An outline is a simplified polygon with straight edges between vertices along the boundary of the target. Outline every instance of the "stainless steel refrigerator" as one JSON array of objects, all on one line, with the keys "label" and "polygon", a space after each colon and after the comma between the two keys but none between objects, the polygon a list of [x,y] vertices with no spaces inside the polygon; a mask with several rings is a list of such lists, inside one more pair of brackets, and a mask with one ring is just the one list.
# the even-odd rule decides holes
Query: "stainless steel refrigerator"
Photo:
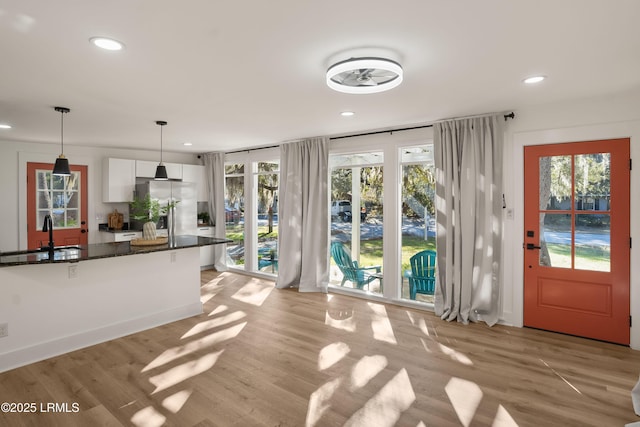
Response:
[{"label": "stainless steel refrigerator", "polygon": [[149,181],[144,183],[136,184],[136,196],[142,198],[149,194],[151,198],[159,201],[161,208],[166,206],[172,202],[177,202],[174,209],[173,220],[173,226],[168,215],[161,216],[158,226],[159,229],[170,229],[174,232],[176,236],[183,235],[197,235],[197,200],[196,187],[195,183],[191,183],[175,181]]}]

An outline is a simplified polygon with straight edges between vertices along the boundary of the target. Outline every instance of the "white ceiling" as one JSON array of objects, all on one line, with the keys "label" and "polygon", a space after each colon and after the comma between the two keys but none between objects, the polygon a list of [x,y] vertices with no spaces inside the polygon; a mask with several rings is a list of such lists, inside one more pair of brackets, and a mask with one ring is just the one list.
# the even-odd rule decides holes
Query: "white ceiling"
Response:
[{"label": "white ceiling", "polygon": [[[303,0],[237,1],[195,0],[1,0],[0,5],[0,123],[10,123],[14,128],[0,131],[0,140],[60,143],[60,114],[52,110],[55,105],[72,109],[65,117],[65,145],[159,149],[159,131],[156,120],[169,121],[163,130],[165,150],[188,152],[229,151],[234,149],[268,145],[304,137],[341,134],[430,122],[442,118],[518,109],[527,106],[628,91],[640,87],[640,0],[538,0],[534,1],[484,0],[307,1]],[[392,91],[367,95],[351,95],[332,91],[325,85],[325,71],[333,62],[361,55],[385,56],[400,62],[404,69],[404,83]],[[92,36],[109,36],[126,43],[121,52],[102,51],[88,42]],[[549,78],[538,86],[524,86],[521,79],[540,73]],[[347,109],[357,113],[348,119],[338,114]]]}]

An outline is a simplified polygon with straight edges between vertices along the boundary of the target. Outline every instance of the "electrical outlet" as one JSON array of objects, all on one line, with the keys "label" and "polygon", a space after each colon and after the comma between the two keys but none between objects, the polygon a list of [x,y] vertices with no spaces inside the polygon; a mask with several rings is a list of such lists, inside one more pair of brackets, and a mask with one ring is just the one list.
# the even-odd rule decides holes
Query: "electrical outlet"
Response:
[{"label": "electrical outlet", "polygon": [[7,337],[8,335],[8,323],[0,323],[0,337]]},{"label": "electrical outlet", "polygon": [[77,268],[77,264],[73,264],[68,266],[68,273],[69,279],[73,279],[78,277]]}]

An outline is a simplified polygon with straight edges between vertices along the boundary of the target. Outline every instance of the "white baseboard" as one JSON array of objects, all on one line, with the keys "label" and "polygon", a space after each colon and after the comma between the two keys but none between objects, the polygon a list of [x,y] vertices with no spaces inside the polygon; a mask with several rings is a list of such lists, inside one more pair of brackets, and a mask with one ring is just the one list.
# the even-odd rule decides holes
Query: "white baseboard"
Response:
[{"label": "white baseboard", "polygon": [[121,337],[193,316],[203,313],[203,307],[201,303],[193,303],[188,305],[117,323],[65,337],[0,354],[0,372],[3,372],[53,357]]}]

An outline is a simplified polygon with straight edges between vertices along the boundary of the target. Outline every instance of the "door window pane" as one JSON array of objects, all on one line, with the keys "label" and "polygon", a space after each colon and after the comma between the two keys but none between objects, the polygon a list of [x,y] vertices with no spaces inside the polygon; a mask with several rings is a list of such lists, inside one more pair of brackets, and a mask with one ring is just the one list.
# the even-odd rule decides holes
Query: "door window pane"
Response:
[{"label": "door window pane", "polygon": [[552,156],[550,157],[541,157],[539,161],[540,191],[540,210],[571,210],[572,183],[571,162],[571,156]]},{"label": "door window pane", "polygon": [[575,210],[605,211],[609,211],[610,195],[610,153],[597,153],[591,154],[576,155],[574,160],[575,180]]},{"label": "door window pane", "polygon": [[560,214],[540,213],[540,229],[541,239],[539,253],[539,265],[544,266],[560,268],[572,268],[572,227],[570,214]]},{"label": "door window pane", "polygon": [[583,270],[601,271],[610,272],[610,215],[606,214],[576,214],[575,235],[575,268]]}]

